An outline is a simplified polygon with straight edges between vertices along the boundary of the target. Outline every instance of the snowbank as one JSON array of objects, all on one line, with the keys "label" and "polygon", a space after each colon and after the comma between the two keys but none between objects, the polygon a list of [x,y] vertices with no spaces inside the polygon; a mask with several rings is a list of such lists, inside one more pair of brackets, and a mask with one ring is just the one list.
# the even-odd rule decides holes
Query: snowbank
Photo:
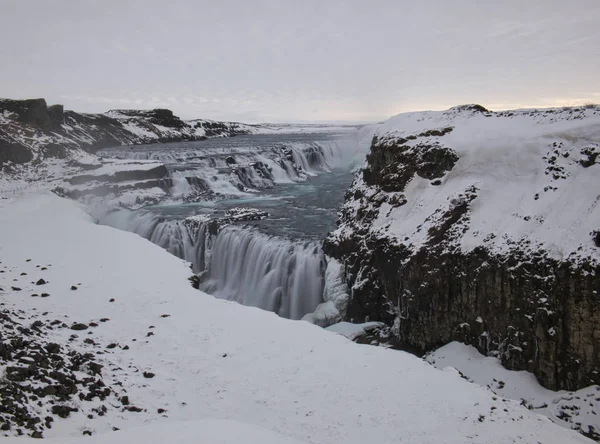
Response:
[{"label": "snowbank", "polygon": [[600,386],[593,386],[573,392],[561,391],[555,392],[540,386],[536,379],[531,373],[524,371],[513,371],[504,369],[497,358],[483,356],[474,347],[456,342],[453,342],[427,355],[426,360],[440,369],[452,367],[458,370],[469,380],[501,396],[521,402],[529,408],[548,417],[554,422],[562,426],[579,430],[590,435],[595,435],[596,439],[600,438],[600,419],[598,415],[600,411],[600,405],[598,401]]}]

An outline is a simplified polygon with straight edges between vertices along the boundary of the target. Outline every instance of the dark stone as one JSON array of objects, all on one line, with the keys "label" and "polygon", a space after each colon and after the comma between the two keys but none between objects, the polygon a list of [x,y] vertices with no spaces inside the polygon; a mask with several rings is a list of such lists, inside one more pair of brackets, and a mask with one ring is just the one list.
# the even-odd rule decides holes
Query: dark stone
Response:
[{"label": "dark stone", "polygon": [[69,288],[72,290],[76,290],[79,288],[77,286],[73,285]]},{"label": "dark stone", "polygon": [[130,403],[128,396],[122,396],[120,399],[121,403],[125,406],[129,405]]},{"label": "dark stone", "polygon": [[58,104],[47,107],[47,110],[50,123],[56,126],[59,126],[64,123],[64,109],[63,105]]},{"label": "dark stone", "polygon": [[86,324],[80,323],[75,323],[70,327],[71,329],[76,331],[80,331],[88,329],[88,327]]},{"label": "dark stone", "polygon": [[78,410],[65,405],[53,405],[51,408],[51,412],[56,415],[62,418],[66,418],[69,417],[70,413]]},{"label": "dark stone", "polygon": [[147,379],[154,378],[155,374],[151,372],[145,372],[147,371],[143,372],[144,379],[145,378],[149,378]]},{"label": "dark stone", "polygon": [[591,233],[592,234],[592,238],[594,242],[595,246],[600,248],[600,230],[596,230]]},{"label": "dark stone", "polygon": [[47,282],[43,279],[41,278],[37,281],[36,281],[35,285],[45,285]]},{"label": "dark stone", "polygon": [[42,293],[41,296],[43,298],[49,297],[51,295],[47,293]]}]

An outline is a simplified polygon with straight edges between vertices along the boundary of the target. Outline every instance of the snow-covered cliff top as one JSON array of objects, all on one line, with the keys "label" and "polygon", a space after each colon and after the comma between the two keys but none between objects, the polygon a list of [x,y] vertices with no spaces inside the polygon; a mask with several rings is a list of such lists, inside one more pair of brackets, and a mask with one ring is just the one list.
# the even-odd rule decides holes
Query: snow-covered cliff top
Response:
[{"label": "snow-covered cliff top", "polygon": [[[375,134],[368,170],[375,165],[382,168],[357,179],[354,189],[358,197],[346,203],[347,221],[356,215],[359,208],[378,208],[377,216],[368,222],[370,230],[409,246],[415,251],[424,246],[444,241],[449,249],[459,248],[463,251],[469,251],[478,246],[486,246],[491,252],[504,253],[517,246],[523,251],[543,249],[554,259],[600,257],[600,237],[595,241],[595,231],[600,229],[600,150],[600,107],[490,112],[476,105],[469,105],[438,112],[418,112],[397,115],[380,125]],[[384,176],[400,185],[377,186],[371,177]],[[353,227],[346,222],[334,233],[334,237],[344,237]]]}]

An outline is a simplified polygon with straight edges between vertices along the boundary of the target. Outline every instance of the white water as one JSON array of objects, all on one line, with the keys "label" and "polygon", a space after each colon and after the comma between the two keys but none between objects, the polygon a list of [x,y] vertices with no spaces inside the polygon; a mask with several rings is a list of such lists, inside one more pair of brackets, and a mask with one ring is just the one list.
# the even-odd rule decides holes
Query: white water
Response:
[{"label": "white water", "polygon": [[300,319],[315,308],[322,300],[323,295],[325,262],[323,253],[316,243],[296,243],[232,226],[224,228],[215,239],[209,266],[203,277],[201,289],[220,298],[236,301],[242,304],[269,310],[289,319]]},{"label": "white water", "polygon": [[216,236],[210,236],[208,222],[190,224],[180,220],[170,220],[149,212],[121,210],[112,211],[99,217],[100,223],[138,234],[192,264],[193,271],[201,275],[200,289],[217,297],[272,311],[283,317],[299,319],[313,310],[321,302],[323,295],[325,262],[324,255],[319,246],[313,242],[304,243],[268,236],[253,230],[232,226],[223,227]]},{"label": "white water", "polygon": [[[323,302],[326,264],[324,254],[316,242],[303,242],[261,233],[257,230],[228,225],[211,235],[210,220],[190,222],[182,217],[174,204],[172,215],[168,210],[160,213],[141,210],[135,212],[127,210],[98,211],[96,215],[100,223],[136,233],[192,264],[193,271],[199,275],[201,289],[217,297],[275,312],[284,318],[299,319],[313,311]],[[337,166],[346,165],[357,158],[358,142],[351,138],[332,138],[316,141],[307,135],[301,140],[253,137],[178,144],[165,144],[108,150],[102,154],[112,157],[160,160],[166,164],[172,182],[170,192],[171,198],[177,201],[194,201],[200,198],[218,199],[232,196],[261,198],[261,190],[307,181],[308,177],[330,171]],[[322,184],[318,191],[314,191],[315,201],[305,198],[304,207],[293,202],[282,201],[281,208],[274,208],[276,220],[283,221],[290,217],[299,218],[299,226],[289,225],[296,231],[304,232],[312,227],[320,226],[330,199],[335,193],[330,186],[338,182],[334,180],[330,184]]]},{"label": "white water", "polygon": [[177,199],[185,199],[199,193],[211,193],[215,196],[239,196],[271,188],[279,184],[305,181],[310,176],[320,172],[327,172],[347,161],[356,152],[355,141],[351,139],[312,141],[281,142],[271,138],[263,141],[254,137],[235,141],[219,141],[189,142],[185,144],[166,144],[129,148],[116,148],[100,152],[101,155],[120,158],[147,159],[159,160],[167,166],[172,181],[171,196]]}]

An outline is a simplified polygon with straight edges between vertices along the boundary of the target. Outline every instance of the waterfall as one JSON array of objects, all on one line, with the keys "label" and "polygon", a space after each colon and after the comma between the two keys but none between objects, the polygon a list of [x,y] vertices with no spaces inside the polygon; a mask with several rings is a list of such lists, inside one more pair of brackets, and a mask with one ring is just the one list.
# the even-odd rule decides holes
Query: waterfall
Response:
[{"label": "waterfall", "polygon": [[313,311],[322,300],[324,284],[324,272],[326,265],[323,253],[317,243],[298,243],[265,235],[254,231],[232,226],[223,229],[214,240],[209,266],[202,278],[201,289],[217,297],[268,310],[290,319],[300,319],[306,314]]},{"label": "waterfall", "polygon": [[172,254],[191,263],[195,272],[204,270],[209,252],[207,248],[210,244],[210,236],[207,223],[196,223],[192,229],[186,220],[172,220],[146,211],[133,211],[122,209],[115,209],[96,217],[99,223],[125,231],[133,232],[163,248]]},{"label": "waterfall", "polygon": [[100,155],[118,158],[145,159],[158,160],[165,164],[169,172],[171,186],[169,190],[172,197],[185,199],[186,197],[209,192],[213,195],[228,196],[242,195],[273,187],[277,184],[305,181],[309,176],[321,172],[329,171],[342,161],[344,151],[341,146],[347,143],[336,140],[329,140],[320,142],[295,142],[271,144],[263,147],[239,145],[235,146],[206,147],[200,143],[183,147],[177,145],[171,149],[165,150],[163,146],[158,149],[154,146],[130,148],[116,148],[99,152]]},{"label": "waterfall", "polygon": [[201,276],[200,289],[217,297],[275,312],[280,316],[292,319],[299,319],[316,308],[322,300],[324,287],[325,257],[319,245],[313,242],[297,242],[265,235],[255,230],[236,226],[226,226],[211,236],[210,220],[198,218],[179,220],[169,219],[149,212],[115,209],[98,217],[99,223],[135,233],[162,247],[171,253],[191,263],[193,270]]},{"label": "waterfall", "polygon": [[[96,213],[99,223],[136,233],[192,264],[193,271],[198,274],[200,289],[217,297],[272,311],[285,318],[300,319],[313,312],[326,298],[327,310],[322,309],[309,318],[320,325],[329,322],[334,308],[338,318],[343,312],[346,295],[332,265],[327,263],[319,244],[312,242],[303,242],[266,235],[255,229],[233,225],[222,225],[232,220],[215,222],[215,217],[194,216],[183,219],[143,210],[131,211],[120,208]],[[352,138],[332,138],[316,141],[310,136],[290,136],[291,140],[283,141],[279,138],[248,138],[240,137],[200,142],[176,143],[108,149],[98,154],[109,157],[159,160],[164,163],[170,175],[164,186],[174,201],[216,200],[231,196],[248,196],[284,183],[302,182],[312,175],[329,171],[339,166],[349,166],[350,162],[358,158],[359,144]]]}]

